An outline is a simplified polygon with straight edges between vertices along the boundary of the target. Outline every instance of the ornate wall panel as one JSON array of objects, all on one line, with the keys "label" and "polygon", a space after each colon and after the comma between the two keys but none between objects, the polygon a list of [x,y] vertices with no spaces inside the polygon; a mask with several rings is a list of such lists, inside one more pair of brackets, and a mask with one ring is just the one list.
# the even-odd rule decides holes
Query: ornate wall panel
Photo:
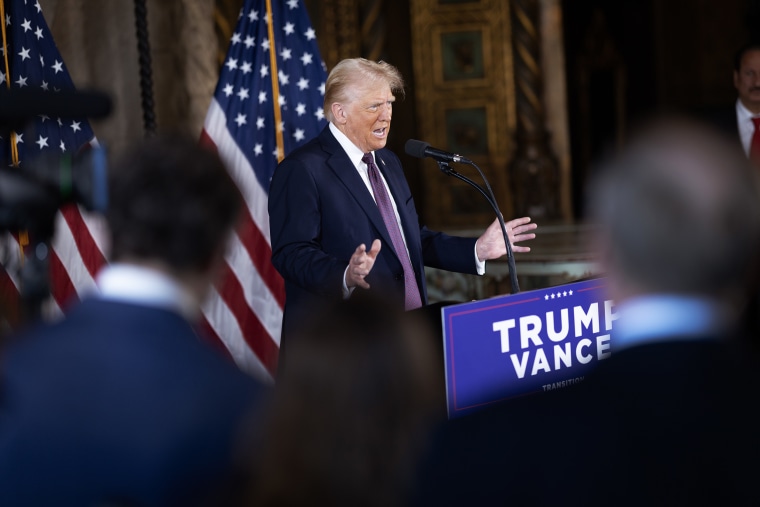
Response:
[{"label": "ornate wall panel", "polygon": [[[433,146],[458,153],[472,159],[485,173],[493,188],[500,208],[506,216],[512,214],[507,167],[514,151],[513,134],[516,122],[509,2],[502,0],[412,0],[411,13],[414,72],[414,83],[419,137]],[[478,192],[456,179],[442,175],[433,161],[425,160],[419,164],[428,176],[429,193],[435,197],[427,200],[425,212],[429,225],[436,227],[482,227],[492,221],[493,211]],[[476,170],[456,164],[455,169],[479,183],[481,179]]]}]

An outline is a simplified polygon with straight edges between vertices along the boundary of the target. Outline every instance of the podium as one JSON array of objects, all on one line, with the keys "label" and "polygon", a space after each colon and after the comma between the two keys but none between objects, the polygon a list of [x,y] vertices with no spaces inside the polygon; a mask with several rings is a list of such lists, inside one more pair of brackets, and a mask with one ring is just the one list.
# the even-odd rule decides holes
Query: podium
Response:
[{"label": "podium", "polygon": [[598,278],[558,286],[464,303],[442,302],[416,310],[430,322],[437,341],[436,348],[445,388],[446,411],[449,418],[461,416],[488,405],[513,398],[562,388],[582,381],[593,366],[611,354],[611,331],[615,318],[613,301],[606,299],[604,278]]}]

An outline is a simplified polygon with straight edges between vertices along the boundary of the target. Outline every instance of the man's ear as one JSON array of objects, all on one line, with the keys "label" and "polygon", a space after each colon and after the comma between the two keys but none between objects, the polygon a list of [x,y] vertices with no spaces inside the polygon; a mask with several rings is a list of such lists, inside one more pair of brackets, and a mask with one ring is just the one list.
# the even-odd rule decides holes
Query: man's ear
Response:
[{"label": "man's ear", "polygon": [[337,123],[342,124],[346,124],[346,112],[342,104],[336,102],[331,105],[331,110],[334,118],[335,118]]}]

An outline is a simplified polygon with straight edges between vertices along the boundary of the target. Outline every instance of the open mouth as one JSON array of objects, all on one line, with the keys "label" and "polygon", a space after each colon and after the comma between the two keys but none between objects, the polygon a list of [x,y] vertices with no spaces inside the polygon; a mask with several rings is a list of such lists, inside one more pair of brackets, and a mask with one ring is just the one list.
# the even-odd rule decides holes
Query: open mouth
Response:
[{"label": "open mouth", "polygon": [[385,127],[383,128],[377,129],[373,131],[374,135],[378,137],[384,137],[386,133],[387,129],[387,127]]}]

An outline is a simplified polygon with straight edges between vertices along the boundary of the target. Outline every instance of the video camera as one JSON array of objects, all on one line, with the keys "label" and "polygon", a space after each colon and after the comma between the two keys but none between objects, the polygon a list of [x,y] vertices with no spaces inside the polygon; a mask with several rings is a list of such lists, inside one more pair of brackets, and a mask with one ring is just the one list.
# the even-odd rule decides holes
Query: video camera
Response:
[{"label": "video camera", "polygon": [[[108,203],[106,154],[102,147],[93,146],[74,156],[66,153],[56,156],[51,148],[48,153],[34,157],[26,154],[18,167],[11,167],[8,160],[0,161],[0,231],[14,232],[22,230],[28,231],[33,254],[28,257],[20,273],[22,298],[26,309],[26,318],[37,318],[42,301],[49,295],[48,266],[48,248],[36,248],[41,245],[47,247],[54,233],[55,215],[62,206],[69,203],[77,204],[90,211],[105,212]],[[28,88],[10,90],[0,87],[0,136],[7,145],[12,134],[22,132],[39,116],[70,119],[85,118],[103,118],[111,113],[111,100],[107,95],[97,92],[58,91],[54,92]]]},{"label": "video camera", "polygon": [[[60,156],[48,155],[24,158],[21,167],[0,166],[0,230],[11,230],[28,229],[45,238],[52,236],[54,215],[62,205],[71,202],[82,205],[85,209],[93,211],[104,211],[107,204],[106,160],[103,148],[94,147],[76,156],[65,154]],[[62,118],[90,118],[107,116],[110,112],[111,102],[107,95],[97,92],[79,92],[69,91],[49,92],[39,89],[22,89],[15,90],[0,89],[0,135],[6,143],[12,131],[21,133],[32,120],[41,115]]]}]

